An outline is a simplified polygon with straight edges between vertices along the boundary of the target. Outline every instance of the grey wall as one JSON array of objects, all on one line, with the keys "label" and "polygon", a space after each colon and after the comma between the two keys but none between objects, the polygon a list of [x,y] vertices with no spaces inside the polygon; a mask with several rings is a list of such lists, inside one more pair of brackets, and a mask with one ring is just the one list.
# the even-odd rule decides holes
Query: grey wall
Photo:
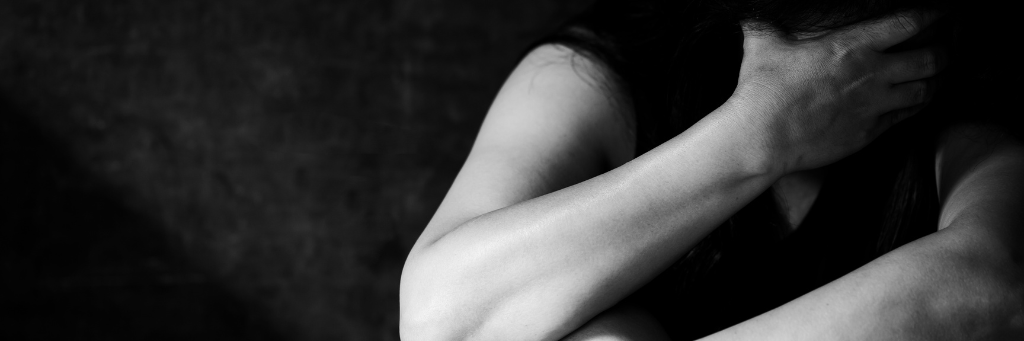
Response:
[{"label": "grey wall", "polygon": [[51,339],[78,336],[112,339],[198,339],[397,340],[397,288],[404,256],[439,203],[466,154],[489,102],[525,46],[590,1],[366,0],[339,1],[243,0],[30,1],[0,1],[0,200],[0,249],[4,274],[2,308],[18,315],[2,333]]}]

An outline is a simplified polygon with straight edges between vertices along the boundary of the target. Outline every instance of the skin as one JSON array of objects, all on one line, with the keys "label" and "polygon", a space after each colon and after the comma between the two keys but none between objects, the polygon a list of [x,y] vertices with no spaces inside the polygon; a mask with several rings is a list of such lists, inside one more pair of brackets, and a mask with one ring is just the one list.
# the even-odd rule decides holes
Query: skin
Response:
[{"label": "skin", "polygon": [[[942,205],[938,232],[908,244],[819,289],[755,318],[707,337],[701,340],[1019,340],[1024,336],[1024,290],[1021,273],[1021,222],[1024,216],[1019,210],[1024,200],[1024,146],[995,127],[972,125],[950,127],[940,140],[936,156],[936,179]],[[564,340],[668,340],[668,336],[657,332],[658,327],[652,316],[635,307],[616,306],[604,312],[570,335]]]},{"label": "skin", "polygon": [[[816,185],[799,175],[836,161],[863,147],[887,128],[917,111],[928,99],[929,78],[938,72],[936,51],[926,49],[890,54],[879,52],[912,36],[933,18],[912,16],[885,20],[795,42],[779,36],[747,29],[739,85],[731,99],[685,132],[649,152],[634,158],[628,99],[618,89],[594,86],[604,75],[601,67],[558,47],[542,47],[528,55],[510,77],[490,109],[470,155],[450,191],[409,255],[402,277],[400,330],[403,340],[554,340],[562,338],[640,340],[662,337],[642,310],[614,305],[654,277],[728,217],[770,186],[798,188],[791,193],[815,193]],[[977,216],[975,210],[986,205],[962,198],[987,188],[969,190],[952,187],[945,207],[963,207],[948,226],[937,241],[900,253],[906,246],[827,286],[756,319],[726,330],[717,338],[741,340],[768,334],[783,339],[796,335],[810,339],[838,339],[855,324],[842,324],[845,317],[878,333],[855,336],[898,335],[884,321],[896,321],[926,327],[957,318],[940,309],[919,321],[902,309],[902,297],[924,307],[959,307],[952,303],[929,301],[930,293],[971,289],[973,281],[945,281],[963,278],[965,269],[980,269],[977,276],[1002,293],[1013,292],[1015,281],[998,277],[1013,266],[1014,242],[989,243],[1004,236],[977,232],[986,224],[958,216]],[[972,179],[973,171],[963,171],[943,185]],[[967,181],[1000,187],[1005,180]],[[795,208],[811,201],[790,196]],[[988,250],[991,254],[969,254],[974,248]],[[994,174],[1014,174],[994,165]],[[997,220],[1009,227],[1020,220]],[[1017,160],[1016,154],[1001,159]]]}]

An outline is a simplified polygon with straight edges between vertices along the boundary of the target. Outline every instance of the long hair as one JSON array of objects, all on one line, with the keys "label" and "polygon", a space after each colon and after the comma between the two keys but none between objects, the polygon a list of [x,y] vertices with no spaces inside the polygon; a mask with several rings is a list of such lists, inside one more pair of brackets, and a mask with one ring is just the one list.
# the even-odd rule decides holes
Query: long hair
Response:
[{"label": "long hair", "polygon": [[[891,129],[861,151],[829,167],[829,181],[844,181],[831,189],[846,202],[846,209],[862,211],[846,226],[861,224],[872,240],[853,240],[867,246],[855,249],[850,262],[826,273],[815,285],[821,285],[882,254],[936,230],[938,209],[934,173],[935,137],[940,128],[965,119],[961,112],[979,112],[979,103],[993,103],[985,98],[1000,95],[1000,65],[1013,65],[998,52],[1012,21],[998,16],[1012,11],[996,9],[996,2],[966,6],[950,1],[898,0],[730,0],[714,1],[624,0],[598,1],[583,13],[552,34],[533,44],[560,44],[574,49],[579,55],[605,65],[614,75],[606,80],[629,93],[636,117],[637,156],[677,135],[725,102],[735,89],[742,55],[740,20],[754,19],[784,33],[825,31],[907,10],[935,10],[949,13],[932,26],[941,31],[939,42],[950,49],[954,65],[942,74],[944,88],[927,110]],[[770,189],[731,217],[637,295],[648,304],[678,304],[681,297],[726,258],[750,259],[778,245],[786,224]],[[670,333],[676,336],[695,337],[739,321],[730,321],[687,333]],[[1005,120],[1007,115],[971,115],[971,120],[992,121]],[[780,304],[794,297],[768,300],[755,310]],[[741,320],[759,312],[752,310],[736,316]],[[979,88],[978,83],[993,85]]]}]

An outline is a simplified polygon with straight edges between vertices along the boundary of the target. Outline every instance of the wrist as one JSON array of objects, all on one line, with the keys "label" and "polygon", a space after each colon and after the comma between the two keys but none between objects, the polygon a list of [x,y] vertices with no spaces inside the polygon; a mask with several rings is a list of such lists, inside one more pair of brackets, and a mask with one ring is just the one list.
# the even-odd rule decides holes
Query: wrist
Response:
[{"label": "wrist", "polygon": [[780,127],[773,127],[768,118],[773,116],[775,112],[782,110],[775,106],[769,105],[770,101],[760,100],[755,97],[734,94],[730,99],[709,116],[713,115],[722,121],[727,130],[724,135],[732,137],[737,143],[747,169],[754,173],[775,178],[781,177],[786,174],[793,171],[793,162],[788,161],[785,145],[777,132]]}]

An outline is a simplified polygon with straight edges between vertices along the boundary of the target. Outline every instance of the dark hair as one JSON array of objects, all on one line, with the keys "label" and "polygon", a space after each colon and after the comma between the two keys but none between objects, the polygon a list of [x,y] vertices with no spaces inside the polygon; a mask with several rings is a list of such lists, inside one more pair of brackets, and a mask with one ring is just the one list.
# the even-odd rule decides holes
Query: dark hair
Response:
[{"label": "dark hair", "polygon": [[[890,130],[863,150],[829,167],[831,179],[847,178],[850,183],[834,185],[832,192],[841,197],[850,210],[863,210],[845,228],[862,223],[872,241],[857,240],[870,246],[856,250],[850,261],[825,271],[813,286],[820,286],[895,248],[936,230],[938,210],[934,173],[935,137],[940,128],[965,118],[957,112],[985,110],[996,114],[998,107],[981,108],[985,103],[997,104],[987,98],[1010,93],[1003,82],[996,82],[1012,60],[997,53],[1010,28],[1011,19],[999,17],[1012,11],[996,9],[997,2],[973,1],[969,7],[949,1],[901,0],[772,0],[674,1],[662,0],[618,1],[598,1],[585,12],[534,45],[561,44],[604,66],[614,74],[608,80],[628,93],[636,116],[637,156],[677,135],[728,99],[736,85],[742,54],[740,20],[753,19],[786,33],[823,31],[881,17],[906,10],[938,10],[948,13],[933,26],[942,44],[949,45],[954,65],[944,73],[944,92],[955,92],[957,96],[941,96],[925,111]],[[724,258],[750,258],[781,243],[785,224],[770,189],[737,213],[638,294],[647,306],[661,304],[663,325],[681,316],[664,313],[665,303],[677,304],[686,290],[706,276]],[[680,331],[666,325],[673,337],[698,337],[750,317],[795,297],[783,295],[780,299],[768,300],[728,321]],[[971,115],[971,120],[1005,121],[1009,115]],[[962,83],[991,85],[965,87]]]}]

